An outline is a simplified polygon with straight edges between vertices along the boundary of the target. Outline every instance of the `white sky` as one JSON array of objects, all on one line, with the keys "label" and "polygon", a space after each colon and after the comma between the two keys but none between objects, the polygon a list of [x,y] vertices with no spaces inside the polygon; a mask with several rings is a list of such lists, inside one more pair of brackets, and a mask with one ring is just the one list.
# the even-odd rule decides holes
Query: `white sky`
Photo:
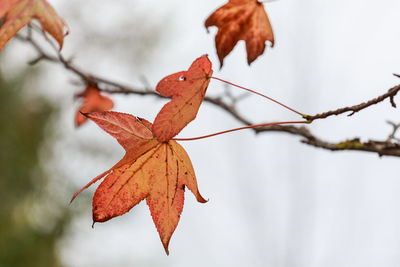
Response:
[{"label": "white sky", "polygon": [[[187,191],[184,211],[170,244],[170,256],[166,257],[147,207],[142,203],[123,216],[91,228],[91,206],[82,207],[87,211],[74,221],[70,233],[60,244],[60,254],[68,267],[88,266],[269,266],[280,267],[379,266],[392,267],[400,265],[400,218],[398,214],[400,199],[399,158],[379,158],[372,154],[352,152],[329,152],[302,145],[296,137],[280,134],[262,134],[256,137],[251,130],[183,144],[191,158],[196,171],[200,192],[210,201],[205,204],[197,203],[191,193]],[[76,55],[75,62],[99,74],[138,86],[139,75],[145,75],[152,85],[168,74],[187,69],[195,58],[207,52],[214,65],[214,75],[267,94],[305,113],[311,114],[361,102],[383,93],[399,81],[391,73],[400,72],[400,37],[397,24],[400,5],[399,0],[365,1],[283,0],[265,4],[276,35],[276,47],[269,49],[249,68],[246,63],[244,44],[240,43],[226,59],[224,68],[220,72],[214,46],[215,27],[208,35],[203,26],[204,19],[226,1],[183,1],[97,1],[59,0],[52,1],[71,27],[71,34],[66,40],[66,53]],[[54,91],[55,98],[61,99],[66,110],[62,118],[59,140],[54,150],[60,152],[54,161],[77,188],[117,162],[124,153],[118,144],[91,123],[77,130],[73,128],[72,90],[77,91],[62,69],[51,77],[58,78],[45,81],[46,85],[64,89]],[[162,38],[146,57],[146,63],[137,63],[140,52],[124,59],[124,50],[96,50],[96,39],[91,40],[86,48],[76,51],[79,34],[91,35],[73,20],[79,17],[76,7],[81,4],[85,22],[95,24],[86,28],[92,30],[106,28],[112,32],[119,19],[128,23],[135,18],[143,18],[143,22],[132,23],[125,34],[137,36],[145,22],[162,28]],[[318,121],[309,126],[310,130],[327,140],[336,141],[354,137],[384,139],[390,134],[391,128],[385,121],[399,122],[399,113],[386,102],[348,118],[344,116]],[[197,136],[241,125],[216,107],[203,105],[196,120],[182,132],[181,137]],[[240,111],[255,122],[297,119],[295,115],[252,95],[240,104]],[[116,111],[128,112],[152,120],[164,102],[150,98],[130,97],[116,97]],[[218,94],[224,86],[213,80],[207,90],[210,95]],[[83,146],[95,150],[96,156],[81,150]],[[88,205],[78,198],[73,205]],[[133,41],[126,49],[135,50]]]}]

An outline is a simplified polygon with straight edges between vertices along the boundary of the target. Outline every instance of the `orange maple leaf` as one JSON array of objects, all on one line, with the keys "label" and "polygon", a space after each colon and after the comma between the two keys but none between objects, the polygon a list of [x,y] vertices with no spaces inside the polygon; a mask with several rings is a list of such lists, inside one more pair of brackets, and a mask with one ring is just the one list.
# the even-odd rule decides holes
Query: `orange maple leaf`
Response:
[{"label": "orange maple leaf", "polygon": [[0,52],[5,45],[21,28],[30,23],[32,19],[37,19],[40,23],[45,31],[55,38],[59,45],[60,49],[62,48],[64,36],[67,34],[68,30],[64,31],[67,27],[66,23],[60,18],[52,6],[45,0],[0,0],[0,18],[4,18],[3,24],[0,27]]},{"label": "orange maple leaf", "polygon": [[249,65],[259,56],[265,51],[265,43],[268,39],[274,46],[274,34],[267,14],[264,8],[264,5],[256,0],[230,0],[228,3],[218,9],[206,19],[205,23],[205,27],[216,26],[218,27],[218,32],[215,38],[216,47],[221,66],[222,68],[224,58],[231,52],[239,40],[243,40],[246,42],[247,60]]},{"label": "orange maple leaf", "polygon": [[127,212],[134,206],[145,199],[149,207],[154,222],[167,255],[169,241],[179,221],[184,202],[184,192],[185,186],[191,190],[198,201],[202,203],[206,202],[199,192],[195,175],[191,162],[186,152],[176,141],[160,142],[153,136],[151,123],[147,121],[128,114],[113,112],[98,112],[85,115],[100,127],[115,138],[126,151],[125,155],[115,166],[98,176],[74,195],[73,199],[81,192],[95,182],[108,175],[96,190],[93,200],[93,222],[103,222]]},{"label": "orange maple leaf", "polygon": [[168,76],[162,79],[157,85],[156,90],[161,95],[165,97],[170,97],[173,99],[164,106],[158,114],[154,122],[152,130],[155,136],[162,142],[168,141],[175,136],[190,122],[195,119],[199,108],[203,100],[213,72],[211,63],[206,55],[204,55],[193,62],[188,71],[182,71]]},{"label": "orange maple leaf", "polygon": [[13,5],[15,5],[16,1],[17,2],[21,0],[4,0],[0,1],[0,18],[2,18],[10,9]]},{"label": "orange maple leaf", "polygon": [[101,95],[100,90],[92,85],[88,85],[84,91],[75,96],[79,98],[83,98],[83,103],[79,108],[76,114],[75,119],[75,123],[78,127],[84,123],[88,119],[81,113],[87,113],[99,111],[107,111],[112,109],[114,105],[113,101],[109,98]]}]

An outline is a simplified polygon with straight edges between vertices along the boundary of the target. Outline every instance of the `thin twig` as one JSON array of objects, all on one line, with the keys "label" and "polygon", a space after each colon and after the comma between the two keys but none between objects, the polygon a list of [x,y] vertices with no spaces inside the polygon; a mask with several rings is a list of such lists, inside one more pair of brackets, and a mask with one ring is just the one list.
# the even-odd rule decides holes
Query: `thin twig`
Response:
[{"label": "thin twig", "polygon": [[396,105],[394,101],[394,98],[400,90],[400,85],[398,85],[392,88],[391,88],[385,93],[375,98],[363,103],[356,105],[348,107],[341,108],[334,110],[326,112],[311,116],[305,116],[306,119],[312,121],[319,119],[324,119],[331,116],[336,115],[340,115],[347,112],[352,112],[347,116],[351,116],[358,112],[371,106],[379,103],[389,98],[391,103],[392,107],[396,108]]},{"label": "thin twig", "polygon": [[393,128],[392,132],[387,139],[386,142],[392,142],[390,141],[394,140],[398,141],[399,140],[395,137],[398,130],[399,130],[400,126],[400,124],[397,124],[393,122],[389,121],[386,122],[391,125]]},{"label": "thin twig", "polygon": [[[381,156],[393,156],[400,157],[400,144],[392,142],[395,134],[399,127],[394,130],[387,140],[382,141],[376,140],[370,140],[363,142],[357,138],[350,139],[336,143],[327,142],[311,133],[309,129],[303,126],[285,125],[271,125],[259,127],[253,129],[255,133],[262,133],[273,132],[286,133],[303,138],[300,142],[316,147],[332,151],[360,151],[371,152]],[[47,53],[34,39],[31,32],[26,36],[17,35],[17,39],[31,44],[38,54],[37,58],[31,61],[32,65],[44,60],[61,64],[66,69],[74,73],[78,76],[86,83],[91,84],[95,84],[101,91],[113,94],[131,94],[144,96],[149,95],[162,98],[156,91],[152,90],[148,84],[145,84],[145,89],[139,89],[132,87],[91,74],[74,65],[71,60],[67,60],[58,49],[55,49],[56,56]],[[312,116],[308,115],[304,117],[310,122],[319,119],[325,119],[331,116],[351,112],[350,116],[357,112],[384,101],[384,100],[389,99],[392,106],[396,108],[394,98],[400,90],[400,85],[398,85],[386,91],[386,93],[368,101],[360,104],[318,114]],[[223,101],[221,97],[213,97],[205,96],[204,101],[213,105],[217,106],[244,125],[249,126],[254,124],[237,111],[235,101],[229,104]],[[52,46],[51,41],[41,30],[41,33]]]}]

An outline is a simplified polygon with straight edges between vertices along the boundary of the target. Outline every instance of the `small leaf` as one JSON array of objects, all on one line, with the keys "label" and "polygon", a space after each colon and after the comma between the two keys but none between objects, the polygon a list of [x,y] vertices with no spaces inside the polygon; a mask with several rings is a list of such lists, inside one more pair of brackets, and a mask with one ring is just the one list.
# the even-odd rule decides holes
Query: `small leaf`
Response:
[{"label": "small leaf", "polygon": [[112,109],[114,105],[112,100],[108,97],[102,96],[99,89],[89,84],[84,91],[75,96],[79,98],[83,98],[83,102],[76,114],[75,118],[75,122],[76,126],[80,126],[88,119],[81,113],[87,113],[99,111],[107,111]]},{"label": "small leaf", "polygon": [[67,33],[67,26],[63,20],[58,15],[52,6],[45,0],[0,0],[0,18],[5,15],[4,21],[0,28],[0,52],[5,45],[12,37],[16,35],[18,31],[26,25],[31,22],[32,19],[37,19],[42,26],[44,31],[48,32],[58,43],[61,50],[64,37]]},{"label": "small leaf", "polygon": [[188,71],[182,71],[168,76],[162,79],[157,86],[155,90],[165,97],[170,97],[173,99],[164,106],[158,114],[153,125],[153,132],[160,142],[166,142],[175,136],[190,122],[195,119],[199,108],[203,100],[213,72],[211,63],[206,55],[204,55],[193,62]]},{"label": "small leaf", "polygon": [[265,51],[265,43],[268,39],[274,46],[274,35],[267,13],[265,12],[264,5],[256,0],[230,0],[228,3],[218,9],[206,19],[205,23],[205,27],[216,26],[218,27],[218,32],[215,38],[215,42],[218,56],[222,68],[224,59],[233,49],[239,40],[243,40],[246,42],[247,60],[249,65],[259,56]]},{"label": "small leaf", "polygon": [[199,192],[195,175],[191,162],[186,152],[179,144],[172,140],[163,143],[158,141],[151,132],[151,124],[147,121],[128,114],[113,112],[90,113],[86,115],[116,139],[126,150],[125,156],[109,170],[98,176],[74,195],[75,196],[95,182],[108,175],[96,190],[93,200],[93,222],[104,222],[114,217],[119,216],[127,212],[145,198],[149,208],[154,222],[167,255],[169,241],[178,224],[183,207],[185,186],[191,190],[198,201],[202,203],[206,202]]},{"label": "small leaf", "polygon": [[11,8],[16,3],[21,0],[0,0],[0,18],[2,18]]}]

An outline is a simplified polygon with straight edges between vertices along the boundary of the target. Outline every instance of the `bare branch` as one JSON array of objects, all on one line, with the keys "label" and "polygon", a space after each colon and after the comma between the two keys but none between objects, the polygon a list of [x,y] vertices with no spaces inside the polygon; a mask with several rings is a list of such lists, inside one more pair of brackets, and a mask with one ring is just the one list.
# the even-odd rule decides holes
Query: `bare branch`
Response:
[{"label": "bare branch", "polygon": [[[275,125],[258,127],[253,129],[257,134],[271,132],[286,133],[296,136],[301,137],[301,142],[315,147],[333,151],[362,151],[375,153],[380,156],[393,156],[400,157],[400,144],[396,142],[395,134],[400,127],[400,124],[391,123],[394,129],[387,140],[382,141],[374,140],[370,140],[363,142],[358,138],[354,138],[336,143],[327,142],[311,133],[309,129],[303,126],[283,125]],[[140,89],[135,88],[91,74],[74,65],[71,60],[65,59],[61,52],[55,49],[56,56],[47,53],[33,38],[30,31],[26,37],[18,35],[17,38],[32,45],[38,54],[38,57],[30,62],[34,64],[44,60],[61,64],[66,69],[74,73],[78,76],[86,83],[96,85],[101,91],[113,94],[131,94],[144,96],[149,95],[162,98],[155,90],[150,88],[147,81],[144,81],[144,88]],[[340,115],[347,112],[352,112],[347,116],[351,116],[356,113],[371,106],[389,99],[392,106],[396,107],[394,98],[400,90],[400,84],[388,90],[389,91],[375,98],[357,105],[341,108],[311,116],[306,114],[304,118],[311,122],[318,119],[325,119],[334,115]],[[234,100],[229,103],[223,101],[222,97],[212,97],[206,96],[204,101],[210,104],[217,106],[244,125],[248,126],[254,124],[237,111],[235,106],[236,100]],[[41,31],[47,41],[53,46],[51,40]],[[31,27],[35,30],[35,26]],[[228,99],[231,99],[228,94]]]},{"label": "bare branch", "polygon": [[389,98],[390,100],[391,105],[396,109],[396,105],[394,101],[394,98],[400,90],[400,85],[398,85],[388,90],[386,93],[375,98],[363,103],[349,107],[346,107],[331,111],[326,112],[311,116],[305,116],[306,119],[312,121],[319,119],[324,119],[331,116],[336,115],[340,115],[347,112],[352,112],[347,116],[351,116],[358,112],[371,106],[379,103]]}]

